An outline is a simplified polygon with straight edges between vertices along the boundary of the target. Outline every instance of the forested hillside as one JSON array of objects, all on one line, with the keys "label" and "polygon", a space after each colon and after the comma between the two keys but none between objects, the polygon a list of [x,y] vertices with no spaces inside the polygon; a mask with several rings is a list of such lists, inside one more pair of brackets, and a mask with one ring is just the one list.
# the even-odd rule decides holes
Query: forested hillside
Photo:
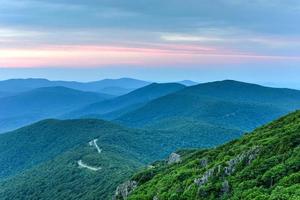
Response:
[{"label": "forested hillside", "polygon": [[234,81],[219,81],[191,86],[179,91],[154,100],[148,103],[142,107],[133,111],[126,113],[118,118],[116,121],[129,126],[138,127],[150,126],[154,125],[160,121],[169,120],[173,118],[180,118],[184,120],[188,120],[192,119],[206,123],[242,130],[250,131],[257,127],[288,113],[300,108],[300,91],[296,90],[272,88],[246,83]]},{"label": "forested hillside", "polygon": [[240,139],[231,142],[214,149],[210,149],[194,151],[177,151],[178,157],[173,163],[163,161],[154,163],[152,169],[146,169],[137,174],[132,177],[131,181],[119,188],[116,198],[121,199],[125,198],[121,188],[130,185],[127,189],[131,190],[131,194],[128,199],[133,200],[148,200],[157,199],[161,200],[178,199],[182,200],[199,199],[222,199],[239,200],[237,199],[250,200],[254,199],[261,200],[276,200],[280,199],[285,200],[298,200],[300,196],[300,111],[298,111],[257,129],[253,132],[244,136]]},{"label": "forested hillside", "polygon": [[[299,111],[245,135],[239,140],[231,141],[242,136],[245,132],[288,112],[295,109],[300,103],[299,91],[293,90],[268,88],[256,85],[232,81],[222,81],[187,87],[177,83],[159,84],[151,84],[125,95],[86,106],[91,109],[81,119],[65,120],[50,119],[41,121],[14,131],[0,134],[0,198],[5,199],[55,199],[59,200],[72,199],[110,199],[116,193],[116,198],[123,198],[125,193],[131,188],[137,188],[129,198],[136,199],[230,199],[250,199],[254,196],[260,199],[267,198],[282,194],[290,198],[297,197],[298,186],[299,156]],[[22,113],[26,116],[37,111],[43,116],[57,116],[74,107],[99,98],[99,94],[79,91],[61,87],[40,88],[16,97],[2,105],[11,105],[12,112],[5,107],[0,111],[10,117]],[[114,123],[94,118],[112,118],[120,116]],[[141,169],[145,170],[133,176],[133,174]],[[167,161],[154,161],[164,159],[169,155]],[[120,184],[132,177],[131,181]],[[241,92],[250,90],[246,95]],[[230,141],[230,143],[216,147]],[[285,94],[282,98],[279,93]]]},{"label": "forested hillside", "polygon": [[0,196],[4,199],[21,199],[25,196],[30,199],[72,199],[76,198],[87,199],[110,199],[117,185],[128,178],[138,169],[158,159],[163,158],[178,148],[197,147],[208,147],[215,146],[240,136],[241,132],[220,127],[206,126],[199,126],[199,131],[185,132],[175,132],[170,130],[158,131],[149,131],[125,128],[115,124],[101,120],[89,119],[81,119],[79,120],[45,120],[9,133],[0,135]]},{"label": "forested hillside", "polygon": [[65,115],[66,118],[72,118],[98,115],[100,118],[111,119],[118,117],[124,113],[137,109],[145,104],[150,101],[157,98],[167,95],[185,88],[185,86],[177,83],[166,83],[160,84],[154,83],[133,91],[125,95],[120,96],[116,98],[91,104],[77,110],[75,109],[71,112]]}]

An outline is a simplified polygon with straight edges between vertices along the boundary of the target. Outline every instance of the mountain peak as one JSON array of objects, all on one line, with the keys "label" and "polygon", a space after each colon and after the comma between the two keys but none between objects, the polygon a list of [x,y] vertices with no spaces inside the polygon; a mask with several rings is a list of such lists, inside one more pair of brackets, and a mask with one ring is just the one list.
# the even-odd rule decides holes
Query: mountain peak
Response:
[{"label": "mountain peak", "polygon": [[186,86],[193,86],[198,84],[199,83],[189,80],[184,80],[177,82]]}]

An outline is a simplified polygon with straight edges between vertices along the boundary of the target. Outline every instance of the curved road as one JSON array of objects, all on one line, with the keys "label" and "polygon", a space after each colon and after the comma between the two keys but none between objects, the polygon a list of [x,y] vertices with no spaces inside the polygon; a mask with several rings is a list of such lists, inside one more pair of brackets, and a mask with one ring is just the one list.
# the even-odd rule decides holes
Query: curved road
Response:
[{"label": "curved road", "polygon": [[86,168],[93,171],[97,171],[103,169],[100,167],[96,167],[90,166],[82,162],[82,160],[80,160],[76,163],[78,163],[79,167]]},{"label": "curved road", "polygon": [[[102,169],[103,168],[99,167],[90,166],[82,162],[84,161],[81,160],[77,161],[77,162],[80,168],[86,168],[93,171],[97,171]],[[94,146],[97,150],[97,151],[100,155],[102,152],[102,148],[101,150],[97,144],[98,139],[95,139],[89,142],[90,147],[91,146]]]}]

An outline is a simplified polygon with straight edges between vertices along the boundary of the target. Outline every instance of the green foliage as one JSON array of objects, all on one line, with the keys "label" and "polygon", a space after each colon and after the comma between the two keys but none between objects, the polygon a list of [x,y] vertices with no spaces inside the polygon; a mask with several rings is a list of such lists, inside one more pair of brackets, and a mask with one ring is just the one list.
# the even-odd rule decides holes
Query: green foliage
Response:
[{"label": "green foliage", "polygon": [[[244,134],[240,130],[228,128],[220,126],[210,124],[188,118],[180,117],[174,117],[159,121],[158,122],[145,127],[150,130],[160,130],[164,131],[171,132],[177,136],[178,141],[181,141],[181,144],[178,144],[178,149],[183,148],[195,148],[199,147],[206,148],[219,145],[237,138]],[[199,141],[201,141],[201,146],[199,146]]]},{"label": "green foliage", "polygon": [[[249,130],[299,106],[298,92],[290,90],[273,89],[231,81],[225,81],[200,85],[184,89],[179,85],[167,85],[160,90],[160,84],[149,85],[150,93],[143,88],[116,100],[105,101],[97,112],[93,108],[91,114],[105,113],[111,118],[126,113],[118,121],[136,127],[142,127],[149,130],[139,130],[126,128],[100,120],[88,119],[60,121],[56,120],[46,120],[35,124],[0,136],[0,199],[85,199],[110,199],[117,186],[144,166],[143,170],[131,177],[138,182],[140,186],[131,194],[130,199],[141,200],[153,199],[156,195],[160,200],[169,199],[178,200],[203,199],[250,199],[299,199],[300,139],[300,111],[256,130],[251,134],[246,134],[241,140],[232,140],[242,135],[240,130]],[[147,167],[145,165],[162,158],[179,148],[185,148],[177,152],[183,158],[180,163],[168,165],[166,161],[158,161]],[[78,160],[103,169],[96,171],[78,167]],[[207,182],[200,186],[194,182],[210,170],[212,170]],[[87,143],[94,139],[98,139],[97,143],[104,151],[100,154]],[[216,146],[230,140],[232,141],[217,148],[202,150],[187,150],[186,148],[207,148]],[[234,164],[234,169],[230,169],[230,174],[225,173],[229,166],[229,162]],[[207,160],[207,165],[201,164],[203,159]]]},{"label": "green foliage", "polygon": [[[253,133],[247,134],[240,139],[221,146],[217,148],[204,151],[193,151],[185,155],[182,162],[178,164],[168,165],[160,165],[150,170],[142,171],[130,179],[138,181],[138,187],[129,197],[130,200],[152,200],[155,195],[159,200],[176,199],[197,199],[201,200],[207,199],[254,200],[281,200],[300,199],[300,114],[300,110],[260,128],[256,129]],[[209,169],[213,169],[213,175],[209,177],[207,182],[200,186],[194,183],[194,179],[202,177]],[[229,174],[226,173],[225,168],[230,166],[230,162],[235,169]],[[208,160],[208,166],[201,166],[200,162],[203,158]],[[224,192],[224,180],[228,181],[228,191]],[[145,179],[139,179],[147,174],[151,174]]]},{"label": "green foliage", "polygon": [[[55,197],[55,199],[65,199],[79,197],[85,199],[108,199],[119,183],[127,179],[139,168],[155,160],[163,158],[178,148],[195,147],[211,147],[239,136],[240,132],[224,128],[202,125],[192,130],[184,131],[165,130],[161,131],[154,130],[150,131],[124,128],[118,125],[100,120],[90,119],[82,119],[78,120],[45,120],[24,128],[8,133],[0,135],[0,196],[6,199],[21,199],[24,197],[31,199],[53,199],[50,197]],[[103,170],[95,172],[91,172],[85,169],[78,169],[77,161],[81,159],[93,166],[101,166]],[[95,150],[87,147],[88,142],[97,138],[99,146],[104,150],[102,154],[98,155]],[[145,182],[152,178],[152,174],[151,169],[148,174],[140,174],[140,180]],[[183,156],[189,155],[196,150],[181,150],[177,152]],[[182,180],[192,172],[187,172],[186,174],[178,176],[178,180]],[[154,166],[164,166],[164,162],[156,162]],[[214,134],[219,136],[219,140],[215,139]],[[87,174],[94,174],[94,176]]]},{"label": "green foliage", "polygon": [[18,172],[31,167],[39,163],[53,158],[63,152],[76,146],[101,136],[105,138],[107,135],[111,135],[112,132],[118,134],[127,133],[127,130],[113,124],[99,120],[70,120],[66,121],[52,120],[45,120],[29,126],[9,133],[0,135],[0,178],[11,176]]},{"label": "green foliage", "polygon": [[[100,147],[103,148],[103,152],[100,154],[87,144],[85,144],[65,152],[53,159],[21,173],[11,179],[9,179],[0,183],[0,200],[21,199],[59,199],[63,200],[70,199],[110,199],[117,185],[127,178],[143,164],[136,159],[134,159],[132,155],[120,153],[121,149],[104,145]],[[92,166],[101,166],[102,169],[98,171],[94,171],[84,168],[79,168],[77,161],[82,160]]]}]

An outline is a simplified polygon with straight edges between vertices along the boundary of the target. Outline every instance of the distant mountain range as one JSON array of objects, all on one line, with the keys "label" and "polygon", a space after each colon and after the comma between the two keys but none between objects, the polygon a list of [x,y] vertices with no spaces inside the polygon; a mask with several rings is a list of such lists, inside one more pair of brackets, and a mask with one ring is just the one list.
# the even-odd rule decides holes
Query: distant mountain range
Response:
[{"label": "distant mountain range", "polygon": [[[15,93],[23,92],[42,87],[53,87],[60,86],[78,90],[85,91],[101,93],[117,96],[126,94],[136,89],[143,87],[152,83],[152,82],[135,79],[129,78],[109,79],[105,79],[97,81],[88,82],[66,81],[52,81],[45,79],[33,78],[28,79],[12,79],[0,81],[0,97]],[[187,86],[191,86],[199,83],[192,81],[186,80],[176,82]]]},{"label": "distant mountain range", "polygon": [[[39,120],[53,117],[60,118],[96,118],[113,119],[119,116],[135,109],[154,99],[176,91],[185,87],[181,84],[176,83],[164,84],[150,84],[149,82],[126,78],[120,79],[107,79],[99,81],[86,83],[62,81],[51,81],[44,79],[13,79],[5,81],[0,81],[0,100],[2,109],[0,112],[0,133],[5,131],[12,130]],[[119,95],[125,93],[119,97],[110,101],[101,102],[104,100],[113,98],[113,94]],[[96,98],[92,99],[86,98],[76,98],[81,96],[85,97],[93,94]],[[78,101],[76,105],[71,101]],[[77,91],[77,97],[73,92]],[[140,87],[144,89],[139,90]],[[106,93],[98,92],[101,91]]]},{"label": "distant mountain range", "polygon": [[127,113],[119,117],[117,121],[123,124],[135,127],[142,127],[157,123],[161,120],[171,119],[175,117],[186,118],[190,118],[211,124],[226,126],[230,124],[231,128],[242,130],[250,130],[282,115],[300,108],[300,91],[296,90],[264,87],[258,85],[228,80],[224,81],[214,82],[195,85],[153,100],[141,107],[133,111]]},{"label": "distant mountain range", "polygon": [[199,84],[199,83],[189,80],[185,80],[177,82],[186,86],[191,86]]},{"label": "distant mountain range", "polygon": [[49,118],[57,117],[64,113],[72,110],[89,104],[107,99],[112,97],[109,95],[90,92],[85,92],[67,88],[63,87],[47,87],[35,89],[25,92],[20,93],[16,95],[0,98],[0,132],[3,132],[7,130],[11,130],[34,122],[42,119]]},{"label": "distant mountain range", "polygon": [[42,87],[49,87],[60,86],[78,90],[85,91],[101,93],[104,93],[112,95],[120,95],[125,94],[138,88],[143,87],[151,83],[150,82],[127,78],[122,78],[120,79],[106,79],[98,81],[88,82],[85,83],[81,82],[69,81],[52,81],[45,79],[13,79],[2,81],[0,81],[0,91],[5,92],[16,93],[23,92]]},{"label": "distant mountain range", "polygon": [[[86,92],[63,87],[53,87],[39,88],[6,97],[0,98],[0,132],[17,128],[42,119],[51,118],[71,119],[78,118],[93,118],[109,120],[113,120],[118,123],[128,126],[137,127],[157,127],[161,120],[167,124],[174,120],[178,123],[179,117],[185,124],[193,120],[202,123],[206,123],[226,127],[230,124],[232,129],[243,130],[250,130],[265,123],[300,107],[300,91],[296,90],[264,87],[259,85],[227,80],[223,81],[200,84],[188,87],[177,83],[153,83],[137,89],[127,94],[116,97],[106,94]],[[124,81],[128,79],[121,79]]]},{"label": "distant mountain range", "polygon": [[99,115],[99,117],[108,118],[115,118],[119,116],[124,113],[134,110],[144,105],[148,102],[152,100],[183,89],[186,86],[176,83],[154,83],[149,85],[133,91],[125,95],[121,96],[108,100],[92,104],[78,110],[76,110],[66,115],[67,117],[71,118],[82,117],[86,116],[89,117],[90,115],[94,116]]}]

